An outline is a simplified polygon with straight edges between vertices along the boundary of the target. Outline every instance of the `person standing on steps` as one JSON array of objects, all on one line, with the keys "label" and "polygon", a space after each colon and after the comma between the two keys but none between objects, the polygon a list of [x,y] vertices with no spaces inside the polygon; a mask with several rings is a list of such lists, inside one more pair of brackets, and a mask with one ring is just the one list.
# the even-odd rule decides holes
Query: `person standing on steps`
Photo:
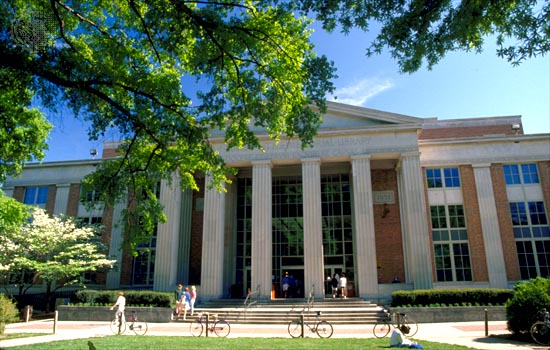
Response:
[{"label": "person standing on steps", "polygon": [[191,296],[189,290],[190,289],[186,287],[183,292],[181,297],[183,317],[183,320],[186,320],[187,311],[190,309]]},{"label": "person standing on steps", "polygon": [[285,275],[282,280],[282,289],[283,297],[287,299],[289,287],[289,279],[288,272],[285,272]]},{"label": "person standing on steps", "polygon": [[347,274],[343,273],[342,274],[339,281],[339,286],[341,293],[342,298],[347,299],[347,280],[346,275]]},{"label": "person standing on steps", "polygon": [[177,288],[174,292],[174,295],[176,302],[175,316],[178,317],[179,317],[182,311],[183,307],[182,300],[182,296],[184,291],[183,289],[183,285],[180,283],[177,284]]},{"label": "person standing on steps", "polygon": [[337,297],[338,293],[339,277],[337,273],[335,273],[331,281],[332,293],[332,297],[333,299]]},{"label": "person standing on steps", "polygon": [[196,288],[193,284],[193,286],[191,286],[190,297],[190,315],[193,316],[194,312],[194,306],[196,301],[197,295]]}]

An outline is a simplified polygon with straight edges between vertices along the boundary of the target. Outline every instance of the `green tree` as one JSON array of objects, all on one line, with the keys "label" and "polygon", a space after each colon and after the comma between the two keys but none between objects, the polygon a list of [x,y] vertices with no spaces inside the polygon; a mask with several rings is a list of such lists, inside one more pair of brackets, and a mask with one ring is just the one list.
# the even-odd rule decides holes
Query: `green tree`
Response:
[{"label": "green tree", "polygon": [[32,220],[23,225],[19,230],[0,237],[0,256],[9,256],[10,260],[1,265],[2,270],[15,274],[24,271],[32,271],[32,284],[40,280],[45,284],[47,299],[46,309],[48,312],[52,293],[59,288],[70,285],[81,285],[86,281],[82,278],[86,272],[106,271],[113,267],[115,261],[107,258],[105,245],[100,242],[99,227],[90,225],[86,226],[80,225],[74,218],[63,216],[55,216],[51,217],[43,209],[35,208],[32,213]]},{"label": "green tree", "polygon": [[[135,211],[125,221],[141,231],[125,241],[151,233],[154,223],[164,220],[162,209],[153,193],[159,180],[172,180],[172,174],[177,173],[181,188],[198,189],[193,176],[198,172],[211,174],[214,186],[220,188],[231,172],[209,141],[212,131],[221,130],[228,148],[262,148],[251,127],[263,127],[276,142],[283,137],[300,138],[303,147],[311,146],[325,108],[326,95],[332,93],[335,68],[325,56],[317,57],[309,37],[311,20],[305,15],[317,17],[329,31],[340,26],[345,32],[356,27],[367,31],[371,22],[380,22],[382,30],[368,48],[368,54],[378,53],[387,46],[405,73],[417,70],[425,59],[430,67],[451,50],[481,50],[484,35],[498,34],[500,44],[505,44],[507,38],[519,41],[517,46],[503,47],[499,53],[514,62],[548,52],[548,1],[536,12],[537,2],[527,0],[505,1],[366,1],[344,0],[319,1],[261,0],[181,1],[175,0],[75,1],[7,0],[0,9],[0,69],[10,77],[25,77],[11,80],[10,90],[14,95],[28,92],[51,110],[66,105],[78,117],[90,122],[89,137],[95,141],[108,132],[117,133],[121,141],[118,158],[101,164],[84,182],[88,189],[102,189],[104,203],[110,204],[127,197],[129,187]],[[37,158],[41,157],[36,149],[24,149],[13,164],[34,153]],[[9,108],[8,119],[17,121],[20,115]],[[28,106],[28,100],[23,99],[19,106]]]},{"label": "green tree", "polygon": [[21,203],[10,197],[7,197],[4,192],[0,190],[0,254],[0,284],[9,284],[10,280],[10,272],[8,266],[12,261],[17,253],[6,238],[11,237],[19,232],[21,226],[26,223],[30,215],[28,206]]},{"label": "green tree", "polygon": [[46,139],[52,126],[38,109],[29,107],[34,93],[31,86],[32,76],[29,72],[18,71],[0,65],[0,184],[4,181],[7,175],[18,175],[21,171],[25,161],[40,160],[46,155],[44,151],[47,147]]},{"label": "green tree", "polygon": [[372,27],[378,27],[375,38],[366,43],[368,56],[381,53],[384,49],[388,50],[403,72],[413,73],[426,64],[429,69],[439,62],[447,53],[452,51],[481,52],[486,39],[495,37],[498,48],[496,54],[516,66],[528,58],[546,55],[550,49],[550,1],[532,0],[504,0],[500,1],[466,0],[459,1],[441,0],[430,1],[424,0],[395,0],[373,1],[337,0],[329,1],[304,0],[291,2],[291,7],[303,14],[310,14],[323,24],[324,28],[331,31],[339,27],[345,33],[356,27],[367,32]]}]

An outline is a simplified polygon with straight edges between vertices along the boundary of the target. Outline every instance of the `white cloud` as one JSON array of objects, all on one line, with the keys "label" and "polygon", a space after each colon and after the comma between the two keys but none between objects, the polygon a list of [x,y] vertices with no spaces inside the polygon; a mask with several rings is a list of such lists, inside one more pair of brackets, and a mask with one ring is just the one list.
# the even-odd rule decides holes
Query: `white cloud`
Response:
[{"label": "white cloud", "polygon": [[393,81],[389,79],[367,78],[356,82],[351,85],[337,88],[334,94],[330,99],[334,101],[346,104],[358,106],[364,106],[369,99],[393,87],[394,85]]}]

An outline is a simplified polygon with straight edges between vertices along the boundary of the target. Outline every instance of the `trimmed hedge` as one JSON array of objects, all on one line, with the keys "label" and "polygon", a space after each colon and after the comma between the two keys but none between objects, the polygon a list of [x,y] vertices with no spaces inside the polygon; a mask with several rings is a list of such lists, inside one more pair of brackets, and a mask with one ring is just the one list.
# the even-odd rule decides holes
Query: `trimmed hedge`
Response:
[{"label": "trimmed hedge", "polygon": [[[125,291],[126,303],[129,306],[140,306],[163,307],[172,307],[175,305],[173,301],[173,293],[165,292],[143,291],[138,291],[129,290]],[[111,305],[115,303],[118,296],[118,291],[92,290],[81,290],[76,292],[77,302],[92,306],[97,305]]]},{"label": "trimmed hedge", "polygon": [[513,296],[514,292],[509,289],[483,288],[468,288],[466,289],[447,289],[425,290],[401,291],[396,291],[392,293],[392,301],[391,306],[395,307],[402,306],[416,306],[420,307],[439,306],[492,306],[503,305]]}]

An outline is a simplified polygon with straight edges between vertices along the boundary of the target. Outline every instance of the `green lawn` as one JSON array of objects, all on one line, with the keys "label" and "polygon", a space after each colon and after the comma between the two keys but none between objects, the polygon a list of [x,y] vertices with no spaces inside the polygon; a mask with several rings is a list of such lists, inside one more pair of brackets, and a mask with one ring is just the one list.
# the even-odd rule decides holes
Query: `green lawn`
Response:
[{"label": "green lawn", "polygon": [[[26,349],[87,350],[94,348],[98,350],[133,350],[150,349],[154,350],[171,349],[199,349],[203,350],[214,349],[237,349],[241,350],[252,349],[280,349],[284,350],[315,349],[389,349],[389,338],[378,339],[374,338],[363,339],[353,338],[335,338],[329,339],[307,338],[299,338],[295,339],[287,338],[219,338],[168,336],[107,336],[103,337],[71,340],[8,348],[8,350]],[[418,342],[426,349],[441,349],[454,350],[473,349],[468,347],[423,341]],[[87,343],[92,342],[93,347]]]}]

